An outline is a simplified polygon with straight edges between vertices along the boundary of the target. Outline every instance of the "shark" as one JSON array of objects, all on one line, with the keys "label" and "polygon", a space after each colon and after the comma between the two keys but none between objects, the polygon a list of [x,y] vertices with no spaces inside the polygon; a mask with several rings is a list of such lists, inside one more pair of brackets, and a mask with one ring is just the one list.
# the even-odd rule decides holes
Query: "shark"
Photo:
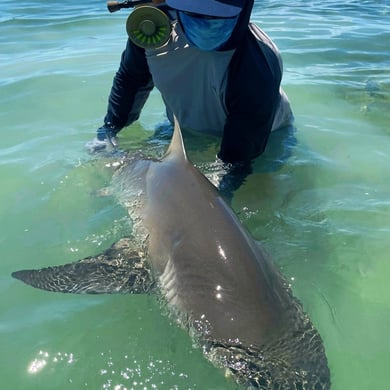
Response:
[{"label": "shark", "polygon": [[235,380],[239,387],[257,389],[310,389],[317,390],[330,388],[330,372],[322,338],[297,298],[292,294],[291,287],[267,253],[242,225],[237,215],[212,183],[195,167],[187,156],[180,127],[176,119],[170,146],[161,160],[130,154],[123,159],[113,174],[111,187],[119,202],[128,209],[134,223],[131,235],[123,237],[99,254],[72,263],[39,269],[30,269],[13,272],[12,276],[33,287],[54,292],[96,294],[106,293],[155,294],[174,321],[187,330],[207,359]]}]

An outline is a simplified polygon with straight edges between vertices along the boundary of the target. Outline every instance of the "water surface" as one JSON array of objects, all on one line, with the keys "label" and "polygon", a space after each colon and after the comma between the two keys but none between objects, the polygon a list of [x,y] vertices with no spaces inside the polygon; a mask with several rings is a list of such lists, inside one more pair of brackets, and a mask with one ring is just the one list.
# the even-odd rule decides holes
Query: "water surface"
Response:
[{"label": "water surface", "polygon": [[[92,160],[83,148],[101,122],[105,112],[108,93],[126,40],[125,23],[128,11],[108,14],[104,1],[3,1],[0,6],[0,116],[2,127],[0,149],[0,237],[1,253],[0,274],[0,369],[3,389],[227,389],[235,387],[194,348],[187,334],[162,316],[157,303],[151,296],[79,296],[52,294],[26,287],[9,276],[16,269],[65,263],[100,252],[131,229],[125,212],[113,199],[95,197],[93,192],[109,183],[110,173],[101,161]],[[256,1],[252,19],[274,39],[282,52],[285,68],[283,85],[291,100],[295,116],[295,140],[280,133],[273,135],[266,153],[256,163],[254,172],[234,195],[232,205],[254,237],[264,245],[286,276],[323,337],[332,374],[333,389],[387,389],[390,342],[390,292],[388,287],[390,238],[390,32],[390,5],[388,1],[279,1]],[[163,107],[158,92],[153,92],[139,121],[121,133],[120,143],[128,149],[163,149],[166,141],[150,142],[157,124],[163,122]],[[217,143],[212,139],[186,138],[190,156],[212,179]]]}]

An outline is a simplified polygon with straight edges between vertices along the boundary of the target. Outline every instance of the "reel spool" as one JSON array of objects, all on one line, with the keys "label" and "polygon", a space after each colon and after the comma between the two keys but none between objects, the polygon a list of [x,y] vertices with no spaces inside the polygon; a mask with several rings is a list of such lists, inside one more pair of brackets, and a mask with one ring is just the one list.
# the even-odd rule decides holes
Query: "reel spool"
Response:
[{"label": "reel spool", "polygon": [[171,32],[171,28],[168,16],[164,12],[157,8],[152,6],[138,6],[129,16],[126,23],[126,30],[129,37],[137,46],[148,49],[158,48],[162,46],[169,40]]}]

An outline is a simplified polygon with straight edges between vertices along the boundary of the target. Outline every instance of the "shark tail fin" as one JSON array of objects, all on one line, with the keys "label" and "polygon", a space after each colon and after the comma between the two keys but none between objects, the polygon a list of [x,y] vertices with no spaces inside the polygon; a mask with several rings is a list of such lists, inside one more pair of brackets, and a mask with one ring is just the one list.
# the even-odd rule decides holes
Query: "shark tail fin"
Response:
[{"label": "shark tail fin", "polygon": [[184,143],[179,123],[175,115],[174,117],[174,130],[170,145],[169,146],[165,156],[171,156],[176,158],[180,158],[187,161],[187,157],[184,145]]},{"label": "shark tail fin", "polygon": [[12,273],[13,277],[33,287],[49,291],[56,292],[82,294],[125,293],[148,293],[153,289],[154,283],[146,263],[142,256],[137,252],[130,248],[130,237],[124,237],[104,252],[94,257],[88,257],[75,262],[63,265],[33,270],[22,270]]}]

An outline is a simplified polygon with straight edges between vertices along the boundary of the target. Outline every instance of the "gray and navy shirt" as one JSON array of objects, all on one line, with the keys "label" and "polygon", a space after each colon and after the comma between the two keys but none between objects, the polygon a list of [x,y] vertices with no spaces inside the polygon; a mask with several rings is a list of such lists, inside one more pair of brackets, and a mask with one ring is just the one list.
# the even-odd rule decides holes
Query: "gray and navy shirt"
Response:
[{"label": "gray and navy shirt", "polygon": [[104,121],[120,129],[137,120],[151,90],[155,87],[160,91],[166,106],[168,117],[172,122],[174,113],[182,127],[197,131],[221,135],[221,146],[218,156],[225,162],[237,162],[250,161],[264,151],[270,132],[290,123],[292,115],[288,99],[280,87],[282,75],[282,63],[278,49],[267,35],[256,26],[241,16],[246,24],[234,32],[235,36],[219,51],[202,51],[189,44],[178,20],[173,20],[171,38],[165,45],[157,49],[142,49],[129,40],[122,55],[120,67],[116,74],[109,99],[108,111]]}]

